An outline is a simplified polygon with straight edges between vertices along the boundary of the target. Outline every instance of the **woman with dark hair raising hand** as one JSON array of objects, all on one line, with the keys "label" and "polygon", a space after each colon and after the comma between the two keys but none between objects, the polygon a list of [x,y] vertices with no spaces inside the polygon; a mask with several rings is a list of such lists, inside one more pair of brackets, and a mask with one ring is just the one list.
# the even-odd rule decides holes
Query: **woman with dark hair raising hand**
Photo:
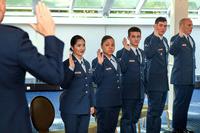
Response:
[{"label": "woman with dark hair raising hand", "polygon": [[97,120],[97,133],[114,133],[117,125],[119,112],[120,111],[121,103],[121,74],[120,67],[116,58],[113,54],[115,47],[114,39],[110,36],[107,35],[102,38],[101,45],[102,52],[101,52],[100,48],[97,53],[97,58],[93,59],[92,66],[94,70],[93,74],[95,83],[97,84],[96,97]]},{"label": "woman with dark hair raising hand", "polygon": [[64,122],[65,126],[65,132],[70,133],[88,133],[88,129],[90,117],[91,116],[89,115],[94,113],[93,91],[92,86],[92,79],[90,71],[90,66],[89,62],[85,59],[83,57],[85,50],[85,39],[78,35],[76,35],[72,37],[71,41],[71,45],[72,55],[70,55],[68,59],[63,63],[64,69],[64,80],[61,85],[64,91],[63,92],[60,97],[60,106],[61,116]]}]

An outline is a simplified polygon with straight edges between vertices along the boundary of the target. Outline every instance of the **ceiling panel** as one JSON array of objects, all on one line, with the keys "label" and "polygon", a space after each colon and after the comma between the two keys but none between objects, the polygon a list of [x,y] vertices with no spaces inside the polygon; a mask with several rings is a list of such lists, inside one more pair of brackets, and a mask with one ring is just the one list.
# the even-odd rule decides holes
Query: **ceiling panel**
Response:
[{"label": "ceiling panel", "polygon": [[136,8],[139,1],[140,0],[115,0],[113,4],[112,8],[123,9],[135,9]]},{"label": "ceiling panel", "polygon": [[75,0],[74,4],[74,8],[103,8],[105,1],[106,0]]},{"label": "ceiling panel", "polygon": [[170,0],[147,0],[142,8],[143,9],[168,9],[170,5]]}]

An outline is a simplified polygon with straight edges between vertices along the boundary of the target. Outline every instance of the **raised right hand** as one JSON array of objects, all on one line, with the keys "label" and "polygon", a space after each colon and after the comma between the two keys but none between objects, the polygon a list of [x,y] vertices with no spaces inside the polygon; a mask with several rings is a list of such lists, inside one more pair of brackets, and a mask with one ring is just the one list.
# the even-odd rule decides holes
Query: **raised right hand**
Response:
[{"label": "raised right hand", "polygon": [[159,37],[159,35],[157,29],[155,27],[154,31],[154,35],[157,37]]},{"label": "raised right hand", "polygon": [[39,33],[44,36],[48,36],[55,35],[55,24],[51,15],[51,13],[49,9],[48,9],[44,3],[40,2],[38,2],[38,4],[36,6],[36,15],[37,23],[35,24],[31,24],[32,28]]},{"label": "raised right hand", "polygon": [[124,46],[125,49],[129,51],[131,47],[129,43],[128,45],[128,42],[126,38],[124,37],[122,42]]},{"label": "raised right hand", "polygon": [[103,63],[104,59],[104,55],[99,48],[97,52],[98,63],[101,64]]},{"label": "raised right hand", "polygon": [[75,64],[71,54],[69,56],[69,67],[74,69],[75,68]]},{"label": "raised right hand", "polygon": [[182,29],[182,27],[180,27],[179,30],[179,36],[182,37],[183,37],[184,33]]}]

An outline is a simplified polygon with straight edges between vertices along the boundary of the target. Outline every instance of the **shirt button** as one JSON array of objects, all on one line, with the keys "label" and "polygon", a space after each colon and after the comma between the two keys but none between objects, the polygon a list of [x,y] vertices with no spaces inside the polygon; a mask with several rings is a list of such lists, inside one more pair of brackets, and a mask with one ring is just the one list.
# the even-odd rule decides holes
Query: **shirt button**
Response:
[{"label": "shirt button", "polygon": [[84,85],[87,87],[88,87],[88,84]]},{"label": "shirt button", "polygon": [[84,78],[87,79],[87,77]]},{"label": "shirt button", "polygon": [[89,91],[85,91],[86,95],[88,92]]},{"label": "shirt button", "polygon": [[118,90],[120,88],[118,85]]},{"label": "shirt button", "polygon": [[117,80],[117,83],[119,83],[119,80]]}]

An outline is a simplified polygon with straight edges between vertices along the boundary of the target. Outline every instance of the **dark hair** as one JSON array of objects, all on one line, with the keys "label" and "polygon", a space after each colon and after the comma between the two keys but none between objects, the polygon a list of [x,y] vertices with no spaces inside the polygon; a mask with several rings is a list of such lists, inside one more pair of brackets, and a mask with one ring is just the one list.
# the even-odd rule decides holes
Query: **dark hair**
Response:
[{"label": "dark hair", "polygon": [[140,28],[136,27],[132,27],[128,29],[128,36],[130,36],[131,32],[140,32],[141,34],[141,32]]},{"label": "dark hair", "polygon": [[104,35],[101,41],[101,47],[105,41],[109,39],[113,39],[113,41],[114,41],[113,37],[109,35],[105,35],[105,37]]},{"label": "dark hair", "polygon": [[78,40],[82,39],[82,41],[83,39],[85,43],[85,40],[82,36],[78,35],[76,35],[72,37],[70,43],[71,47],[75,47],[74,46]]},{"label": "dark hair", "polygon": [[157,19],[156,17],[155,24],[158,24],[160,22],[167,22],[167,19],[164,17],[158,17]]}]

